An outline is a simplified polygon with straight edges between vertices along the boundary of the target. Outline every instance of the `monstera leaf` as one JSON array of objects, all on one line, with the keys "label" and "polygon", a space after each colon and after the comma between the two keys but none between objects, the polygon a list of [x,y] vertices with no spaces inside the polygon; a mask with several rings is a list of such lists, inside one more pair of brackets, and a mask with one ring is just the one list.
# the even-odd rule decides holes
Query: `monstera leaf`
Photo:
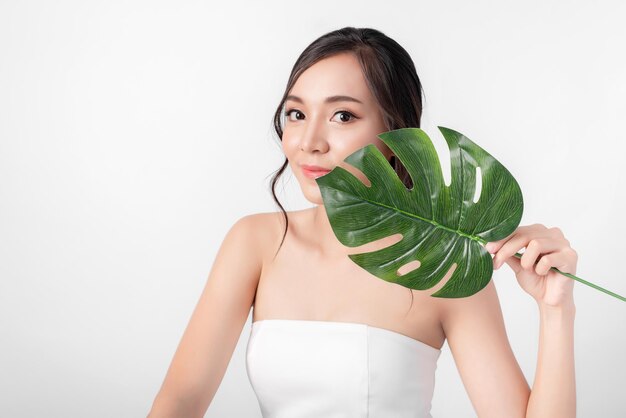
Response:
[{"label": "monstera leaf", "polygon": [[[523,201],[521,189],[509,171],[488,153],[463,135],[451,129],[439,127],[450,149],[451,165],[451,185],[445,185],[437,153],[431,141],[424,131],[418,128],[406,128],[385,132],[378,136],[393,152],[406,168],[412,179],[413,187],[408,190],[381,152],[372,144],[358,150],[344,160],[363,172],[372,185],[368,187],[344,168],[336,167],[329,173],[316,179],[319,186],[330,223],[337,238],[344,246],[355,247],[398,233],[403,236],[399,242],[374,252],[348,255],[355,263],[381,279],[419,290],[429,289],[439,282],[455,263],[456,267],[448,282],[431,296],[449,298],[467,297],[474,294],[486,286],[493,273],[492,257],[484,248],[484,243],[505,238],[517,228],[523,214]],[[403,275],[397,274],[402,265],[419,260],[419,267]],[[477,167],[481,168],[482,186],[479,199],[474,203],[477,181]]]},{"label": "monstera leaf", "polygon": [[[448,128],[439,127],[450,149],[451,165],[451,185],[445,185],[437,153],[430,139],[421,128],[406,128],[385,132],[378,136],[394,153],[406,168],[412,179],[413,186],[410,190],[404,185],[382,153],[372,144],[360,149],[346,158],[346,162],[363,172],[372,185],[367,186],[345,169],[337,167],[329,173],[316,179],[319,186],[331,226],[338,240],[346,246],[355,247],[398,233],[402,234],[402,240],[390,246],[373,252],[348,255],[355,263],[381,279],[419,290],[429,289],[439,282],[455,263],[456,267],[448,282],[431,296],[449,298],[467,297],[474,294],[486,286],[493,273],[493,260],[483,244],[508,237],[517,227],[523,214],[523,201],[521,189],[511,173],[491,155],[460,133]],[[419,259],[420,267],[402,275],[397,272],[403,265]],[[474,203],[477,183],[477,166],[481,169],[482,185],[479,199]]]}]

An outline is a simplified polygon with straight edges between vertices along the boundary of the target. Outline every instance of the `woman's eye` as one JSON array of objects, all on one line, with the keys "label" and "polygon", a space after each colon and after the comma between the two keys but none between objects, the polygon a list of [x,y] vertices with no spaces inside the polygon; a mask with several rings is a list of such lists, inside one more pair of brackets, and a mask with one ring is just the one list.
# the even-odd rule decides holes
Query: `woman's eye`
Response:
[{"label": "woman's eye", "polygon": [[[290,109],[284,112],[286,117],[291,121],[304,119],[304,114],[300,110],[296,109]],[[350,112],[346,111],[339,111],[334,114],[336,115],[340,115],[339,121],[342,123],[347,123],[356,118],[357,117]],[[295,119],[291,118],[292,114],[295,114]]]},{"label": "woman's eye", "polygon": [[[290,109],[285,112],[285,117],[286,115],[289,119],[290,120],[294,120],[289,116],[294,112],[296,112],[296,115],[299,115],[304,116],[301,111],[300,111],[296,109]],[[302,119],[296,116],[296,119],[298,120]]]},{"label": "woman's eye", "polygon": [[346,123],[356,118],[353,114],[347,111],[340,111],[335,114],[336,115],[343,115],[346,117],[340,117],[340,121]]}]

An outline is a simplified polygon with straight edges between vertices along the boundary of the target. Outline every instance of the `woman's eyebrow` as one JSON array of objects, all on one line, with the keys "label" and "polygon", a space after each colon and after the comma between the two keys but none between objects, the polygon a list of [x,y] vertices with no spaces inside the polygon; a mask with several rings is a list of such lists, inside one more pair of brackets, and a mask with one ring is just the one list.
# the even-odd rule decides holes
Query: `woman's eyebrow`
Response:
[{"label": "woman's eyebrow", "polygon": [[[344,101],[349,101],[358,103],[363,104],[363,102],[353,97],[345,95],[333,95],[335,96],[330,96],[325,99],[323,103],[330,103]],[[300,103],[304,103],[304,102],[300,97],[293,95],[288,95],[285,100],[290,100],[295,101]]]}]

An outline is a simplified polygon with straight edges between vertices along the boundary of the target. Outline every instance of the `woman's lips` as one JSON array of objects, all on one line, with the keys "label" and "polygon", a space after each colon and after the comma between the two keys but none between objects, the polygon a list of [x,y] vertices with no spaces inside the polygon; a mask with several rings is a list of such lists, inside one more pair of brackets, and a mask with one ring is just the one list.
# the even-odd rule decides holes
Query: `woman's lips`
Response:
[{"label": "woman's lips", "polygon": [[324,175],[330,172],[332,170],[316,169],[307,169],[309,168],[302,167],[302,171],[306,177],[315,179],[316,178]]}]

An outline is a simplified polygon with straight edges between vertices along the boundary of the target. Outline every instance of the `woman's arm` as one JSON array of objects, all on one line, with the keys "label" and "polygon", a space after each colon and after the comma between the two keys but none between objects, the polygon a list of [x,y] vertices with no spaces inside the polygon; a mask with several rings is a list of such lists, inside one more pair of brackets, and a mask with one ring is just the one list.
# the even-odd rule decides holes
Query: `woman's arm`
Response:
[{"label": "woman's arm", "polygon": [[149,414],[148,418],[175,417],[203,417],[222,380],[250,311],[255,295],[262,265],[262,256],[258,242],[260,214],[244,216],[236,222],[227,233],[215,259],[205,286],[177,349],[160,390],[155,399]]},{"label": "woman's arm", "polygon": [[494,417],[521,418],[525,416],[530,394],[530,388],[510,346],[495,285],[492,279],[485,288],[470,297],[442,300],[442,326],[450,349],[462,381],[478,418]]},{"label": "woman's arm", "polygon": [[[506,333],[499,301],[493,280],[481,291],[467,298],[446,300],[442,305],[442,325],[459,372],[478,417],[575,417],[576,407],[573,343],[573,325],[575,310],[573,300],[573,280],[548,269],[552,267],[574,274],[577,256],[557,228],[549,229],[537,224],[531,226],[521,227],[507,239],[492,243],[488,247],[491,252],[497,252],[494,262],[497,269],[505,261],[512,267],[522,288],[534,297],[538,304],[540,316],[540,332],[538,361],[532,390],[530,390],[511,349]],[[523,247],[527,247],[521,260],[511,256]],[[534,261],[541,256],[538,264]]]},{"label": "woman's arm", "polygon": [[540,306],[540,325],[539,348],[535,378],[529,400],[526,417],[576,417],[576,395],[574,365],[574,328],[575,306],[573,305],[565,307]]},{"label": "woman's arm", "polygon": [[[574,345],[574,330],[575,308],[573,297],[574,280],[549,269],[553,266],[566,273],[576,274],[578,256],[559,228],[548,228],[539,223],[519,228],[507,238],[487,245],[489,251],[496,254],[494,258],[494,265],[497,269],[505,262],[512,268],[521,287],[536,300],[539,308],[540,325],[539,348],[535,378],[527,410],[527,417],[576,417],[576,399]],[[520,259],[513,256],[519,249],[526,247],[525,251]]]}]

